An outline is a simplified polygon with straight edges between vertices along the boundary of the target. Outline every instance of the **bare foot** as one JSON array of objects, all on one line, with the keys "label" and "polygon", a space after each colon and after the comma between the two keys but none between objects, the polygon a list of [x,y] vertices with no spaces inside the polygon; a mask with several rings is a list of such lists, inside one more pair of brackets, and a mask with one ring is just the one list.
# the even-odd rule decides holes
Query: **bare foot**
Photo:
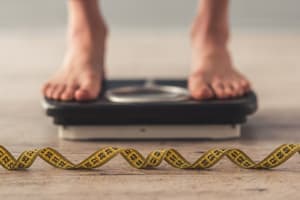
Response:
[{"label": "bare foot", "polygon": [[101,24],[98,25],[75,27],[71,27],[69,38],[68,47],[62,67],[57,71],[55,75],[48,80],[44,85],[42,90],[44,95],[48,98],[52,99],[66,101],[73,100],[82,101],[96,99],[101,89],[101,83],[104,76],[104,58],[105,48],[106,30],[105,26]]},{"label": "bare foot", "polygon": [[195,30],[192,35],[192,43],[193,59],[192,64],[193,69],[191,74],[189,78],[189,89],[193,98],[200,100],[204,99],[217,98],[221,99],[238,97],[243,95],[250,90],[250,84],[248,80],[239,72],[234,68],[229,52],[227,48],[226,43],[227,38],[226,33],[222,35],[215,34],[217,35],[210,34],[208,35],[204,32],[199,31]]}]

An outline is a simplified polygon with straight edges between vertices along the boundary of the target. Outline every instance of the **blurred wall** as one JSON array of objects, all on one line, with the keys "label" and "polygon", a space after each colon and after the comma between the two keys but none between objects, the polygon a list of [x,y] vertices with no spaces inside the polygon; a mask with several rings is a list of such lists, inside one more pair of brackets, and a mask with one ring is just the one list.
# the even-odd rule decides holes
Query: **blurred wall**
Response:
[{"label": "blurred wall", "polygon": [[[197,2],[197,0],[140,0],[102,0],[102,4],[103,10],[108,22],[115,28],[177,28],[188,27],[194,15]],[[268,30],[272,29],[281,30],[296,30],[300,29],[300,1],[296,0],[233,0],[231,7],[231,19],[233,27],[237,29],[255,29]],[[0,30],[15,29],[33,29],[50,29],[63,27],[66,23],[66,0],[28,0],[24,1],[18,0],[0,1]]]}]

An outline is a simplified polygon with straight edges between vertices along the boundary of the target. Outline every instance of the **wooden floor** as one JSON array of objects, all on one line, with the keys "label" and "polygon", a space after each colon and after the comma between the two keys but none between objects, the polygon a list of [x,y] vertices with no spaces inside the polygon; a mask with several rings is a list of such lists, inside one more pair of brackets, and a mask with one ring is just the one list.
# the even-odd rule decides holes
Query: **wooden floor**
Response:
[{"label": "wooden floor", "polygon": [[[40,85],[58,66],[63,53],[63,37],[59,31],[52,33],[0,34],[0,65],[1,69],[0,78],[0,143],[8,148],[15,156],[24,150],[49,146],[54,147],[73,161],[79,161],[102,146],[133,147],[145,154],[155,149],[168,148],[176,148],[191,162],[200,156],[202,152],[214,147],[237,147],[243,149],[257,162],[281,143],[300,143],[300,97],[299,93],[300,77],[300,63],[299,59],[300,45],[300,34],[275,33],[240,33],[233,36],[232,47],[236,63],[240,70],[247,74],[258,94],[260,109],[243,128],[242,138],[236,140],[214,141],[115,141],[81,142],[64,141],[57,138],[57,131],[40,107]],[[256,171],[240,169],[225,159],[210,170],[196,171],[174,169],[166,164],[155,170],[137,170],[130,167],[122,157],[117,157],[102,168],[90,171],[64,171],[53,168],[39,160],[27,171],[6,171],[0,167],[0,199],[73,199],[142,199],[242,199],[300,199],[300,156],[296,155],[285,164],[273,170]],[[159,35],[142,33],[136,34],[125,33],[111,36],[108,64],[110,69],[109,76],[116,77],[161,76],[178,77],[187,75],[189,55],[188,42],[184,33],[167,33]]]}]

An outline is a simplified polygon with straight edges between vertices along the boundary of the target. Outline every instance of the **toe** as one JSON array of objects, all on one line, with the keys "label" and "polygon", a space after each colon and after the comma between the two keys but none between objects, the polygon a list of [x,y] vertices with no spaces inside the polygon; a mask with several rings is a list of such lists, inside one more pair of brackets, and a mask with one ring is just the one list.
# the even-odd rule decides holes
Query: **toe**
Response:
[{"label": "toe", "polygon": [[61,100],[65,101],[69,101],[73,99],[74,99],[75,93],[75,92],[77,88],[76,86],[67,86],[63,92],[60,97]]},{"label": "toe", "polygon": [[55,92],[56,93],[60,86],[57,84],[53,85],[51,88],[51,92],[50,90],[49,95],[51,99],[55,99],[54,96]]},{"label": "toe", "polygon": [[198,100],[208,99],[213,97],[213,94],[210,88],[209,87],[204,85],[205,86],[200,87],[196,90],[192,91],[191,92],[192,97]]},{"label": "toe", "polygon": [[45,92],[47,94],[45,95],[46,97],[51,99],[52,98],[52,94],[55,89],[56,86],[52,84],[50,84],[47,88]]},{"label": "toe", "polygon": [[84,101],[96,99],[98,97],[99,93],[100,90],[98,84],[97,86],[91,82],[88,82],[80,87],[80,88],[75,91],[75,99],[79,101]]},{"label": "toe", "polygon": [[226,98],[226,94],[224,90],[224,85],[220,82],[214,82],[213,84],[212,82],[212,87],[214,92],[216,96],[216,97],[221,99]]},{"label": "toe", "polygon": [[61,85],[57,86],[57,87],[53,93],[52,98],[56,100],[59,100],[61,96],[61,95],[64,91],[65,89],[65,85]]},{"label": "toe", "polygon": [[93,90],[82,88],[81,88],[75,91],[75,99],[79,101],[86,101],[96,99],[98,96],[98,92],[93,91]]},{"label": "toe", "polygon": [[231,84],[231,86],[233,89],[237,97],[238,96],[242,96],[244,94],[242,86],[240,85],[238,81],[233,81]]},{"label": "toe", "polygon": [[235,92],[231,86],[230,83],[224,83],[224,88],[225,98],[230,98],[235,97]]},{"label": "toe", "polygon": [[206,82],[204,81],[200,78],[191,78],[189,81],[189,88],[191,95],[194,99],[200,100],[212,98],[214,95],[212,91]]},{"label": "toe", "polygon": [[224,91],[226,98],[232,97],[233,96],[233,92],[232,89],[229,84],[225,84],[227,85],[224,85]]},{"label": "toe", "polygon": [[42,86],[41,90],[44,96],[46,96],[47,91],[50,86],[50,83],[46,82],[48,83],[46,83]]},{"label": "toe", "polygon": [[248,81],[244,79],[240,81],[240,84],[242,88],[244,93],[249,91],[251,87],[249,81]]},{"label": "toe", "polygon": [[241,87],[238,83],[238,82],[234,80],[229,80],[231,81],[228,81],[225,88],[226,88],[226,93],[227,93],[229,97],[234,97],[232,98],[237,97],[243,95],[243,92]]},{"label": "toe", "polygon": [[92,98],[89,91],[85,89],[78,89],[75,93],[75,99],[79,101],[83,101],[92,99]]}]

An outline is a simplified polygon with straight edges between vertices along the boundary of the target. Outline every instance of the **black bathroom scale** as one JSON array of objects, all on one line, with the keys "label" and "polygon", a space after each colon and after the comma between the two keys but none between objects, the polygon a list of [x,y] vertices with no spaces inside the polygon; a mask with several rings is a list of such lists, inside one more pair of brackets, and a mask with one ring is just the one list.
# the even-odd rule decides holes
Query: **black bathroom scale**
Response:
[{"label": "black bathroom scale", "polygon": [[52,117],[54,122],[58,127],[60,137],[66,139],[75,139],[79,140],[90,139],[179,139],[202,138],[214,139],[217,138],[230,138],[239,137],[241,133],[241,125],[246,122],[248,116],[254,113],[257,109],[257,99],[254,92],[249,92],[242,97],[233,99],[221,100],[214,99],[199,101],[193,100],[189,95],[187,89],[187,82],[184,80],[154,80],[150,81],[140,80],[106,80],[104,84],[102,92],[96,100],[85,102],[77,102],[73,101],[65,102],[46,99],[43,100],[43,105],[48,116]]}]

